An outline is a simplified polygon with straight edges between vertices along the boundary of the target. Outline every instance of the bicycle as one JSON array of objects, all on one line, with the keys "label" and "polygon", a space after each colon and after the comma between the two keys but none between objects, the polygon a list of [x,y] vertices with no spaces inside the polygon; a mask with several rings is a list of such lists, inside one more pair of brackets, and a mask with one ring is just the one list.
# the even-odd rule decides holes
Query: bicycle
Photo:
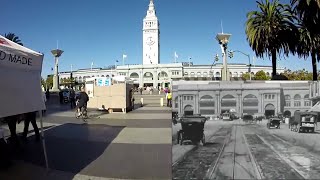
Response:
[{"label": "bicycle", "polygon": [[[81,117],[83,121],[87,122],[86,118],[87,119],[88,119],[88,115],[87,108],[85,107],[81,107],[80,110],[80,115],[78,111],[79,108],[77,108],[75,115],[75,116],[77,119]],[[77,107],[79,102],[77,100],[76,105]]]}]

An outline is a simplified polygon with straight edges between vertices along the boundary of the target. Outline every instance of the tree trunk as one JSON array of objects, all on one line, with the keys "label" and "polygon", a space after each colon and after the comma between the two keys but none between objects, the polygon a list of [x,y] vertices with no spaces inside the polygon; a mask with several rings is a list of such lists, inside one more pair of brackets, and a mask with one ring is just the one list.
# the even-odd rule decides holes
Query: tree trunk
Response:
[{"label": "tree trunk", "polygon": [[272,76],[274,77],[275,76],[277,72],[276,71],[277,63],[276,54],[276,50],[272,50]]},{"label": "tree trunk", "polygon": [[317,67],[316,54],[313,50],[311,53],[312,62],[313,76],[313,81],[317,81],[318,77],[317,79]]}]

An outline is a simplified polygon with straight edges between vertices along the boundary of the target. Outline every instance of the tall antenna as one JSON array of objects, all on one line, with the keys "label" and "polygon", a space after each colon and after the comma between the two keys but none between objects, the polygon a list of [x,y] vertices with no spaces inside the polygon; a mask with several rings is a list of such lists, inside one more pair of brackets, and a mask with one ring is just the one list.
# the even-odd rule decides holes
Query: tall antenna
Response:
[{"label": "tall antenna", "polygon": [[223,24],[221,19],[221,25],[222,35],[223,33]]}]

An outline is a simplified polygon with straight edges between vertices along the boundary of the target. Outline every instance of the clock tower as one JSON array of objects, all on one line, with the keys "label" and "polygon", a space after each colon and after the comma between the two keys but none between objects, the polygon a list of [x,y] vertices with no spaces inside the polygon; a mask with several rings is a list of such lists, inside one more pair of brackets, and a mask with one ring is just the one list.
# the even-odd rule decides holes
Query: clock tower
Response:
[{"label": "clock tower", "polygon": [[143,23],[143,64],[159,64],[160,62],[160,58],[159,51],[160,47],[159,38],[160,37],[159,24],[158,17],[157,19],[153,0],[150,0],[149,8],[148,8],[146,17],[144,18]]}]

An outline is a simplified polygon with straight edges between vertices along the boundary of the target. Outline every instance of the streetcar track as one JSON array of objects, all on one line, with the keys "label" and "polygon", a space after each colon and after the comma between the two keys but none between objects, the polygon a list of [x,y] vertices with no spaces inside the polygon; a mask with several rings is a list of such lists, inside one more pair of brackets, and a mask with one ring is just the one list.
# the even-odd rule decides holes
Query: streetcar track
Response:
[{"label": "streetcar track", "polygon": [[[252,153],[253,157],[256,157],[257,167],[263,177],[261,178],[265,178],[270,179],[268,178],[277,179],[304,179],[304,177],[284,159],[283,158],[281,154],[275,150],[273,146],[270,146],[270,143],[268,142],[261,136],[259,134],[265,135],[264,131],[259,133],[255,132],[251,132],[254,134],[245,134],[245,137],[247,137],[249,147],[252,149]],[[262,170],[260,167],[264,167],[262,172]],[[258,132],[259,130],[261,128],[258,128]],[[276,166],[278,168],[273,168]],[[273,137],[272,134],[271,137]]]},{"label": "streetcar track", "polygon": [[256,174],[256,177],[254,178],[259,179],[264,179],[264,177],[261,169],[259,165],[258,167],[258,163],[256,159],[252,153],[249,145],[244,133],[242,127],[241,130],[242,137],[244,140],[246,147],[248,151],[251,162]]},{"label": "streetcar track", "polygon": [[[229,137],[225,139],[225,142],[222,149],[221,150],[218,157],[215,162],[213,167],[207,171],[209,172],[206,177],[208,179],[219,179],[221,175],[221,178],[225,178],[228,177],[222,174],[223,173],[218,172],[219,163],[221,162],[223,158],[227,157],[232,154],[233,161],[232,168],[232,179],[236,179],[235,175],[235,171],[236,165],[239,169],[239,167],[248,174],[249,177],[253,179],[262,179],[263,176],[257,164],[256,160],[252,154],[249,146],[243,132],[242,128],[240,127],[240,135],[241,139],[244,139],[246,152],[241,154],[236,153],[237,141],[237,137],[239,134],[237,134],[238,128],[238,126],[242,126],[244,125],[239,123],[234,125],[235,126],[234,133],[234,138],[232,142],[232,131]],[[238,162],[236,161],[237,157],[241,157],[242,156],[249,156],[249,161],[247,158],[247,162],[251,164],[253,168],[253,172],[250,172],[247,167],[244,166]],[[234,143],[233,146],[233,152],[225,152],[225,146],[230,143]]]},{"label": "streetcar track", "polygon": [[212,179],[212,177],[215,172],[218,165],[219,161],[221,158],[222,154],[224,151],[225,147],[227,143],[231,138],[231,133],[227,136],[229,137],[226,137],[223,144],[221,148],[218,156],[212,168],[209,168],[205,177],[207,178],[205,179]]},{"label": "streetcar track", "polygon": [[232,130],[232,127],[221,127],[220,129],[208,138],[209,139],[205,146],[197,146],[187,153],[178,161],[173,165],[173,179],[203,179],[206,173],[211,166],[213,161],[216,159],[217,154],[221,156],[221,149],[222,149],[221,145],[225,146],[229,135]]}]

